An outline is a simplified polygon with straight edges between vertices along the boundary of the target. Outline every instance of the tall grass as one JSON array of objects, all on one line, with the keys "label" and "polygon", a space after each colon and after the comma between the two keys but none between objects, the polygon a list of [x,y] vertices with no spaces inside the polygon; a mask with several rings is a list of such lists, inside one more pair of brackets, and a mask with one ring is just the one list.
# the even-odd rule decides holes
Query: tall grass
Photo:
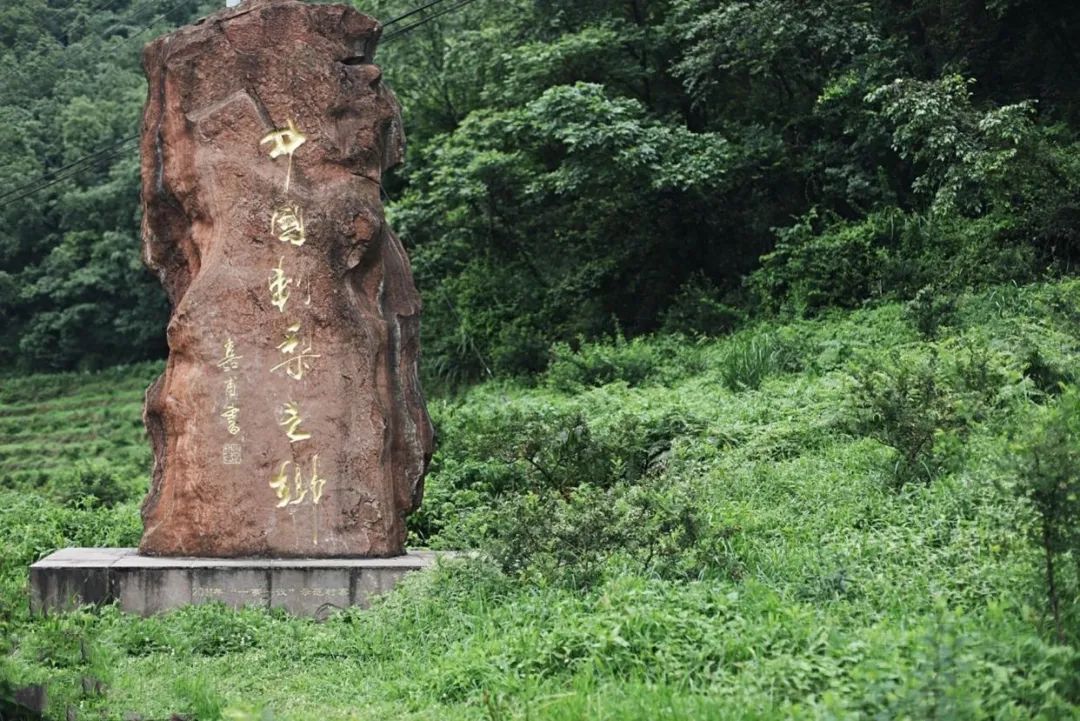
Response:
[{"label": "tall grass", "polygon": [[[350,610],[322,622],[206,604],[143,620],[106,607],[38,620],[27,614],[26,565],[64,545],[131,545],[139,536],[137,505],[146,487],[150,461],[138,422],[140,390],[152,367],[81,376],[21,378],[0,395],[0,423],[15,437],[0,447],[0,673],[10,686],[44,683],[52,700],[48,716],[169,718],[174,713],[200,719],[744,719],[1067,719],[1080,715],[1080,569],[1074,549],[1056,544],[1054,610],[1046,593],[1040,514],[1062,512],[1063,506],[1039,508],[1042,476],[1016,464],[1031,429],[1057,427],[1063,390],[1080,358],[1080,281],[956,297],[948,322],[929,332],[897,304],[810,321],[764,325],[725,339],[692,342],[680,336],[555,348],[550,371],[533,382],[493,381],[429,404],[441,435],[422,508],[410,521],[412,542],[442,548],[479,548],[481,556],[413,577],[370,611]],[[898,461],[914,449],[912,475],[898,484]],[[1060,459],[1074,453],[1066,432],[1051,447]]]}]

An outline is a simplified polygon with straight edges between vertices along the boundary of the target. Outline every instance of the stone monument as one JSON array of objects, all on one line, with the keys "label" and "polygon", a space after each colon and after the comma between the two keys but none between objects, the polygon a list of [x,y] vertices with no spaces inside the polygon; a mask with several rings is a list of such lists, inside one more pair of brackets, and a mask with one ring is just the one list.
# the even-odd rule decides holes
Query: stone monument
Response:
[{"label": "stone monument", "polygon": [[152,486],[142,508],[144,531],[139,549],[63,549],[31,566],[31,608],[38,613],[115,600],[124,609],[144,615],[203,601],[285,608],[297,614],[317,615],[329,608],[368,604],[372,596],[390,589],[403,574],[433,564],[434,553],[405,553],[405,517],[419,504],[434,437],[417,378],[419,302],[404,249],[385,221],[381,202],[383,173],[403,158],[400,108],[372,60],[381,29],[377,21],[342,5],[309,5],[297,0],[248,0],[149,43],[143,57],[149,85],[141,139],[144,262],[157,273],[173,307],[167,330],[169,357],[165,372],[147,391],[143,416],[154,452]]},{"label": "stone monument", "polygon": [[141,138],[144,261],[158,274],[172,305],[167,369],[147,391],[144,417],[155,455],[152,487],[143,507],[144,532],[139,551],[147,555],[386,557],[404,552],[405,516],[418,505],[434,436],[417,380],[419,299],[403,247],[385,222],[381,201],[382,173],[402,160],[403,140],[399,105],[372,60],[381,28],[375,20],[343,5],[311,5],[295,0],[251,0],[149,43],[143,57],[149,85]]}]

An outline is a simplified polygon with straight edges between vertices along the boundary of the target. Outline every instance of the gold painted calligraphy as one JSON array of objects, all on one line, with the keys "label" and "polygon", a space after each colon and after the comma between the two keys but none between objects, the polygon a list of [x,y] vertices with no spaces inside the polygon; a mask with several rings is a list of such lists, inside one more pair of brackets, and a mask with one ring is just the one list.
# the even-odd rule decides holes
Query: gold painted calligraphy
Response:
[{"label": "gold painted calligraphy", "polygon": [[[311,494],[310,502],[314,505],[318,504],[322,496],[326,480],[318,476],[318,453],[311,458],[311,470],[310,477],[305,480],[303,471],[300,465],[290,460],[283,461],[278,470],[271,478],[269,485],[274,491],[279,501],[276,507],[301,504]],[[289,470],[291,465],[293,469],[291,480]]]},{"label": "gold painted calligraphy", "polygon": [[279,311],[283,313],[290,294],[290,287],[293,283],[294,279],[286,276],[283,265],[285,256],[281,256],[279,260],[279,264],[273,269],[268,281],[268,285],[271,293],[271,302]]},{"label": "gold painted calligraphy", "polygon": [[293,354],[300,343],[298,334],[301,326],[298,322],[288,327],[285,339],[278,347],[283,354]]},{"label": "gold painted calligraphy", "polygon": [[322,356],[313,352],[313,347],[309,339],[301,349],[303,343],[300,339],[299,333],[301,327],[299,323],[295,323],[287,328],[284,341],[278,345],[278,349],[289,358],[271,368],[271,373],[284,369],[288,376],[296,380],[302,380],[305,373],[311,369],[311,361]]},{"label": "gold painted calligraphy", "polygon": [[[293,155],[307,140],[291,119],[287,127],[273,131],[261,139],[260,145],[269,145],[269,157],[273,160],[285,155],[289,157],[284,187],[286,199],[274,211],[270,220],[270,233],[281,242],[296,248],[302,247],[306,240],[303,208],[288,201]],[[284,460],[268,482],[278,500],[278,508],[306,503],[318,505],[327,481],[318,475],[318,453],[310,457],[310,473],[305,477],[306,460]],[[302,380],[320,354],[314,352],[310,336],[306,338],[301,334],[301,322],[288,317],[283,341],[276,347],[285,358],[270,369],[272,374],[282,370],[292,380]],[[272,305],[284,315],[292,292],[303,287],[304,279],[288,275],[282,254],[276,267],[272,269],[267,281]],[[304,420],[298,401],[281,403],[276,419],[291,444],[312,439],[312,434],[303,429]],[[317,543],[317,525],[313,530],[313,541]],[[309,285],[305,306],[311,302]]]},{"label": "gold painted calligraphy", "polygon": [[268,151],[272,160],[284,154],[292,155],[307,139],[296,127],[290,118],[287,128],[276,130],[264,136],[260,141],[260,146],[269,143],[273,143],[273,147]]},{"label": "gold painted calligraphy", "polygon": [[285,192],[288,193],[291,178],[292,160],[294,152],[306,141],[306,137],[296,128],[291,118],[287,128],[276,130],[264,136],[260,141],[260,145],[273,144],[269,152],[270,159],[275,159],[283,155],[288,155],[288,166],[285,183]]},{"label": "gold painted calligraphy", "polygon": [[239,408],[234,405],[230,404],[221,414],[222,417],[226,419],[228,431],[231,435],[237,435],[240,431],[240,427],[238,423]]},{"label": "gold painted calligraphy", "polygon": [[[239,361],[243,358],[236,353],[235,343],[231,337],[227,337],[223,347],[223,357],[217,361],[216,365],[225,372],[225,388],[226,404],[223,411],[220,415],[225,420],[227,432],[232,436],[238,436],[241,431],[239,420],[240,409],[237,402],[239,396],[237,382],[234,374],[239,369]],[[226,465],[236,465],[240,463],[242,453],[240,443],[228,443],[223,445],[222,452],[222,463]]]},{"label": "gold painted calligraphy", "polygon": [[274,211],[271,220],[271,232],[282,242],[291,244],[297,247],[303,246],[306,241],[302,209],[295,205],[286,205]]},{"label": "gold painted calligraphy", "polygon": [[233,340],[229,337],[224,344],[224,356],[217,361],[216,365],[223,370],[236,370],[239,366],[238,361],[244,357],[236,354]]},{"label": "gold painted calligraphy", "polygon": [[286,402],[282,408],[282,418],[278,424],[286,428],[286,434],[291,443],[309,439],[311,438],[311,434],[300,429],[299,427],[303,421],[300,415],[298,404],[294,402]]}]

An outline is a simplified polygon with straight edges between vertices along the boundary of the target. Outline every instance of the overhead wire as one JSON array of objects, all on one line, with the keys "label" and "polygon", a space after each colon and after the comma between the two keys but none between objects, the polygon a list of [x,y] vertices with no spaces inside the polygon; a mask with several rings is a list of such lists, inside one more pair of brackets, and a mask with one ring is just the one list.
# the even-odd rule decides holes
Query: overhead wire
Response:
[{"label": "overhead wire", "polygon": [[[85,169],[85,165],[96,159],[108,160],[118,155],[122,147],[138,139],[140,135],[136,134],[121,139],[103,148],[57,168],[47,170],[32,181],[0,194],[0,208],[16,203],[36,193],[73,177]],[[174,6],[157,15],[136,32],[129,36],[129,40],[139,37],[151,29],[158,22],[177,8]],[[116,4],[117,0],[111,0],[95,10],[102,10]]]},{"label": "overhead wire", "polygon": [[[0,196],[0,201],[16,193],[21,193],[13,198],[0,202],[0,208],[13,204],[49,187],[76,176],[85,168],[87,163],[95,159],[107,160],[117,156],[121,147],[126,145],[139,138],[138,134],[122,139],[103,149],[72,162],[61,168],[47,172],[30,183],[16,188]],[[69,171],[62,173],[65,169]]]},{"label": "overhead wire", "polygon": [[18,192],[29,185],[33,185],[50,178],[69,169],[74,168],[95,158],[109,152],[115,148],[130,142],[140,137],[136,135],[124,138],[102,149],[57,168],[47,171],[30,183],[21,187],[10,190],[0,195],[0,200],[8,197]]},{"label": "overhead wire", "polygon": [[95,13],[99,13],[106,10],[116,10],[118,4],[123,0],[106,0],[101,6],[89,9]]},{"label": "overhead wire", "polygon": [[383,38],[385,43],[395,38],[405,34],[440,17],[456,11],[476,1],[477,0],[463,0],[450,7],[431,14],[416,22],[394,31]]},{"label": "overhead wire", "polygon": [[[111,145],[58,168],[47,171],[31,182],[15,188],[0,195],[0,208],[16,203],[34,194],[75,176],[84,169],[85,164],[96,159],[101,160],[108,160],[119,155],[122,148],[140,137],[137,133],[117,141]],[[476,0],[461,0],[455,4],[426,16],[415,22],[386,35],[383,39],[384,43],[408,33],[438,18],[454,12]],[[446,0],[432,0],[427,3],[392,19],[383,25],[385,27],[422,12],[441,3]],[[137,37],[147,31],[171,11],[167,10],[154,18],[131,38]]]},{"label": "overhead wire", "polygon": [[429,8],[442,3],[446,0],[430,0],[432,1],[404,13],[389,20],[385,23],[383,23],[383,27],[388,27],[400,21],[424,11]]}]

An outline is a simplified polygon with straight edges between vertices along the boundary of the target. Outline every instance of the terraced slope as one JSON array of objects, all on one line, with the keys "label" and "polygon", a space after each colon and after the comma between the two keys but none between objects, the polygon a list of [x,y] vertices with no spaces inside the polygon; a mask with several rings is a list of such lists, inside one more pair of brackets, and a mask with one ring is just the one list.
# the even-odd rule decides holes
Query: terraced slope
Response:
[{"label": "terraced slope", "polygon": [[149,444],[145,441],[141,415],[144,390],[162,369],[160,362],[120,367],[97,373],[75,373],[0,379],[0,489],[54,491],[60,486],[70,488],[71,475],[111,474],[133,488],[145,487],[151,463]]},{"label": "terraced slope", "polygon": [[661,337],[554,348],[548,372],[534,378],[494,380],[429,404],[441,436],[420,512],[409,520],[414,543],[485,551],[472,560],[410,579],[375,610],[339,613],[322,622],[208,604],[145,620],[106,607],[38,620],[27,615],[26,566],[36,558],[65,545],[132,545],[140,536],[138,506],[148,483],[149,456],[139,423],[139,394],[158,368],[141,366],[91,375],[42,376],[4,381],[0,404],[4,433],[0,501],[0,683],[45,685],[53,701],[48,718],[148,718],[336,720],[407,718],[439,720],[816,719],[1063,720],[1080,716],[1080,548],[1058,554],[1059,633],[1050,616],[1037,514],[1024,495],[1018,460],[1067,413],[1080,413],[1080,280],[1021,287],[1006,286],[928,306],[891,304],[814,319],[761,324],[720,339]]}]

